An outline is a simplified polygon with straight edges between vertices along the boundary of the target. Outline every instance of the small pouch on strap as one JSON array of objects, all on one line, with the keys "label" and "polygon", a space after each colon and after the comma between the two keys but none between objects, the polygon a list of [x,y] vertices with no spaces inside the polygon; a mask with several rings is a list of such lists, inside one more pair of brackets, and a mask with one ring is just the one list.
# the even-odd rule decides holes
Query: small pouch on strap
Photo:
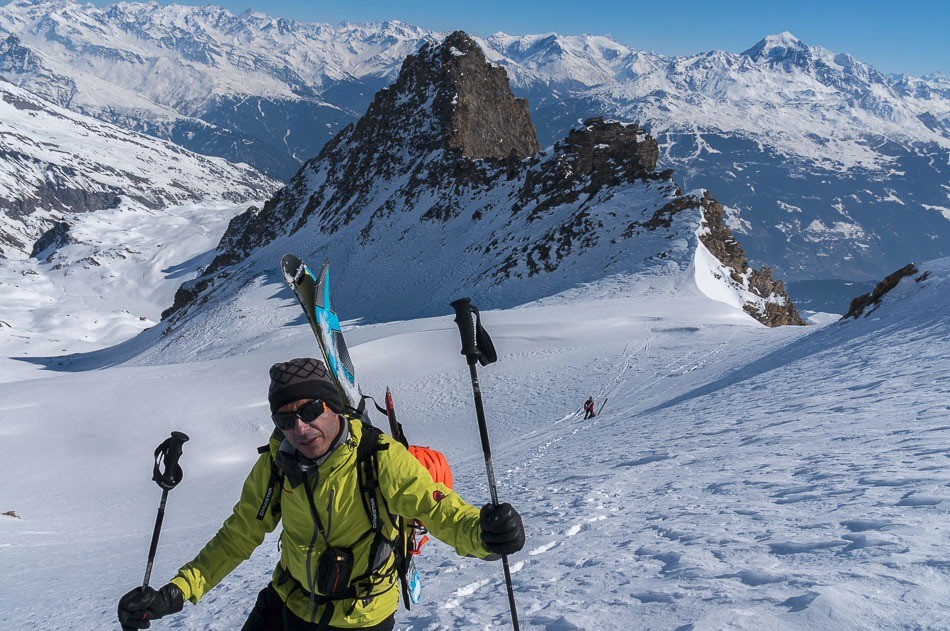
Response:
[{"label": "small pouch on strap", "polygon": [[349,584],[354,564],[354,556],[351,549],[331,547],[325,550],[321,555],[318,567],[317,588],[320,593],[330,598],[348,597],[355,593]]}]

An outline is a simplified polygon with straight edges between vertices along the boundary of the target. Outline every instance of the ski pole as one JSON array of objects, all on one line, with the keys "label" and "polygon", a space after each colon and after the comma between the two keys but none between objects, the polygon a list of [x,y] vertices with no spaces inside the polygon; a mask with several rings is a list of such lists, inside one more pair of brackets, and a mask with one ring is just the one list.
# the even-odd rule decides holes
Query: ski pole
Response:
[{"label": "ski pole", "polygon": [[[459,329],[462,345],[461,354],[465,355],[469,366],[481,442],[489,484],[491,500],[494,506],[499,506],[487,427],[479,382],[475,365],[478,361],[483,367],[496,361],[497,357],[493,344],[487,332],[481,325],[478,309],[472,304],[470,298],[462,298],[452,302],[450,306],[456,311],[455,321]],[[513,627],[515,631],[519,631],[519,626],[510,569],[507,555],[502,555],[502,559]]]},{"label": "ski pole", "polygon": [[182,454],[182,444],[190,439],[186,434],[173,430],[170,437],[161,443],[154,452],[155,462],[152,478],[163,490],[151,541],[145,575],[143,581],[143,587],[147,587],[149,582],[163,520],[168,492],[180,482],[183,474],[178,462]]}]

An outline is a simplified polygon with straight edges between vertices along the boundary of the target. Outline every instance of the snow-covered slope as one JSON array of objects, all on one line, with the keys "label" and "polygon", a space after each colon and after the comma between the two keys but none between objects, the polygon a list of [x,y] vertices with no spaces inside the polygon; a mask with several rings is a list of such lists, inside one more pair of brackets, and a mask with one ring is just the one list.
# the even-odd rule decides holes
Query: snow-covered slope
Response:
[{"label": "snow-covered slope", "polygon": [[193,154],[176,145],[101,122],[59,107],[0,79],[0,257],[23,258],[30,254],[37,239],[56,223],[83,213],[123,207],[155,210],[163,207],[201,200],[237,203],[260,198],[274,190],[276,183],[245,164],[233,165],[221,159]]},{"label": "snow-covered slope", "polygon": [[[759,326],[738,311],[701,295],[690,276],[652,277],[618,298],[610,281],[590,285],[574,299],[481,314],[500,354],[499,362],[479,370],[501,499],[514,502],[526,519],[528,546],[510,560],[523,629],[650,628],[821,630],[946,628],[949,623],[947,455],[950,366],[947,362],[950,260],[921,264],[926,280],[905,279],[870,317],[817,328]],[[190,434],[182,460],[184,480],[170,495],[151,583],[159,585],[195,554],[228,514],[259,446],[271,431],[266,408],[266,371],[271,362],[307,354],[314,341],[297,308],[268,293],[285,322],[247,354],[198,363],[58,373],[0,384],[0,479],[17,481],[0,489],[0,523],[0,624],[5,629],[112,628],[118,596],[140,582],[161,490],[151,481],[152,449],[174,429]],[[477,505],[488,499],[468,376],[450,314],[429,319],[347,328],[351,351],[365,388],[375,394],[392,385],[400,417],[413,441],[443,449],[453,466],[458,492]],[[479,629],[509,625],[501,567],[456,557],[450,548],[433,541],[419,560],[424,600],[410,612],[399,611],[400,629]],[[255,555],[198,604],[152,628],[238,629],[278,558],[276,538],[269,538]],[[607,403],[600,416],[584,422],[578,409],[588,394]]]},{"label": "snow-covered slope", "polygon": [[[53,357],[102,349],[124,341],[157,324],[181,283],[196,276],[201,267],[210,263],[216,244],[231,218],[245,209],[245,205],[210,201],[153,210],[133,204],[122,204],[115,208],[69,216],[68,238],[41,252],[39,257],[0,260],[0,381],[19,380],[28,375],[37,376],[37,366],[16,360]],[[55,359],[49,361],[54,368],[63,362]]]}]

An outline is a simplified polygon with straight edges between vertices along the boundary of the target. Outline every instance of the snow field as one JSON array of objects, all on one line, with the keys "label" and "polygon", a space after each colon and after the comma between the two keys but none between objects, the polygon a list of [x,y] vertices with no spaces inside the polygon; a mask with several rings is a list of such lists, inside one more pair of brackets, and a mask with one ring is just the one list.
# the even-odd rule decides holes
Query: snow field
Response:
[{"label": "snow field", "polygon": [[[945,604],[950,594],[947,566],[948,397],[946,261],[937,261],[923,283],[908,278],[867,318],[815,328],[766,329],[728,305],[705,298],[686,273],[681,277],[642,278],[623,295],[589,286],[581,297],[482,313],[500,355],[499,363],[479,369],[501,499],[517,506],[524,516],[529,542],[510,562],[523,629],[643,628],[648,629],[941,629],[950,622]],[[274,361],[310,354],[315,347],[309,329],[299,322],[278,330],[243,354],[172,365],[120,366],[0,383],[0,479],[17,481],[0,491],[0,511],[15,510],[20,519],[0,518],[0,595],[1,628],[114,628],[115,600],[141,578],[160,491],[150,480],[152,450],[174,428],[192,436],[182,456],[185,479],[171,494],[152,582],[159,586],[215,532],[236,499],[244,477],[270,430],[265,401],[267,367]],[[478,505],[489,498],[467,371],[451,316],[348,328],[346,336],[365,390],[379,394],[392,386],[399,416],[414,442],[443,449],[452,464],[459,494]],[[429,543],[420,563],[424,588],[421,605],[399,615],[399,629],[484,629],[510,626],[501,566],[458,557],[443,543]],[[199,604],[154,625],[156,629],[238,629],[278,558],[275,536]],[[579,405],[589,395],[609,400],[601,416],[583,422]]]}]

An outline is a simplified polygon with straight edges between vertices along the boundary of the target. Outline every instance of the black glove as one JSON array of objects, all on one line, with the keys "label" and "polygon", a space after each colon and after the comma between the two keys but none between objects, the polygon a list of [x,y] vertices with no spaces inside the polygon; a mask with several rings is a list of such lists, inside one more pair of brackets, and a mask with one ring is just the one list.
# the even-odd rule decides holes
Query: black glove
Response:
[{"label": "black glove", "polygon": [[483,506],[480,512],[481,538],[485,546],[490,552],[501,555],[512,554],[521,550],[525,543],[525,533],[522,519],[516,510],[508,503],[504,503],[497,506],[490,504]]},{"label": "black glove", "polygon": [[158,590],[149,587],[137,587],[130,591],[121,598],[118,605],[118,619],[123,631],[133,631],[139,629],[149,629],[150,621],[182,611],[183,605],[183,593],[176,585],[170,583]]}]

